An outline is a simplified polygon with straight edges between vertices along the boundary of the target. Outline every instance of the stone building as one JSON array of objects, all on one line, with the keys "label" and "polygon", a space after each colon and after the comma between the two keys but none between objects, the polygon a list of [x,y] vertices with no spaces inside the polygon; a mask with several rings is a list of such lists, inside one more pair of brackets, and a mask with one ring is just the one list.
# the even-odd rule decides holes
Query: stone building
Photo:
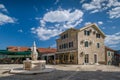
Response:
[{"label": "stone building", "polygon": [[80,29],[77,29],[71,28],[67,30],[60,34],[60,38],[56,40],[57,44],[56,61],[56,63],[61,64],[62,62],[62,64],[66,63],[71,64],[99,64],[97,63],[105,64],[105,47],[104,43],[105,35],[99,28],[96,24],[91,24],[89,25],[88,25]]},{"label": "stone building", "polygon": [[106,46],[105,47],[105,64],[108,65],[115,65],[116,64],[116,60],[115,57],[116,51]]}]

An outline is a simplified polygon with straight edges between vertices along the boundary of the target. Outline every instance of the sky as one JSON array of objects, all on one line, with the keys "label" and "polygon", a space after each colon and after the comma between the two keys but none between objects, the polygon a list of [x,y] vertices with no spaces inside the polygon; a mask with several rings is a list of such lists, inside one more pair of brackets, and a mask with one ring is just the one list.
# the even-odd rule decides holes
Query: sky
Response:
[{"label": "sky", "polygon": [[105,45],[116,50],[120,50],[120,0],[0,0],[0,49],[6,49],[7,46],[25,46],[30,47],[33,45],[33,41],[35,41],[37,45],[37,47],[51,47],[55,48],[56,46],[56,39],[59,38],[59,34],[68,29],[72,27],[73,28],[79,29],[87,25],[92,23],[96,23],[99,27],[105,34],[106,36],[105,41]]}]

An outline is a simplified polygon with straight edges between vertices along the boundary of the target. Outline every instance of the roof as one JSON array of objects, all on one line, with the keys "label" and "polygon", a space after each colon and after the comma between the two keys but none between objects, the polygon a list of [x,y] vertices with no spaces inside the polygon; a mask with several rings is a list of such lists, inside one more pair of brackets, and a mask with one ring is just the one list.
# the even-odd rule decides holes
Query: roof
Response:
[{"label": "roof", "polygon": [[105,49],[116,52],[116,50],[114,50],[106,46],[105,45]]},{"label": "roof", "polygon": [[96,29],[105,37],[106,37],[104,33],[102,31],[97,25],[98,24],[93,23],[91,24],[90,24],[80,29],[80,31],[82,31],[87,28],[92,27]]},{"label": "roof", "polygon": [[74,28],[70,28],[60,34],[61,35],[71,30],[78,31],[78,30]]},{"label": "roof", "polygon": [[7,47],[8,52],[9,51],[16,52],[19,52],[17,51],[21,52],[27,51],[31,48],[26,47],[22,47],[14,46],[11,46]]},{"label": "roof", "polygon": [[105,38],[106,37],[102,30],[99,28],[97,24],[93,23],[91,24],[90,24],[86,26],[85,25],[82,29],[81,27],[80,30],[74,28],[70,28],[67,30],[61,33],[60,36],[68,31],[73,30],[77,32],[82,31],[85,29],[90,28],[88,27],[92,27],[99,31],[101,35],[102,34]]},{"label": "roof", "polygon": [[[11,52],[16,52],[18,54],[24,54],[24,52],[29,52],[30,50],[30,48],[26,47],[18,47],[14,46],[11,46],[7,47],[8,51]],[[37,48],[37,51],[42,54],[45,54],[48,53],[46,54],[50,53],[54,53],[58,50],[54,48]],[[7,51],[7,50],[6,49],[6,51]]]},{"label": "roof", "polygon": [[43,54],[56,53],[57,49],[53,48],[39,48],[37,49],[39,53]]}]

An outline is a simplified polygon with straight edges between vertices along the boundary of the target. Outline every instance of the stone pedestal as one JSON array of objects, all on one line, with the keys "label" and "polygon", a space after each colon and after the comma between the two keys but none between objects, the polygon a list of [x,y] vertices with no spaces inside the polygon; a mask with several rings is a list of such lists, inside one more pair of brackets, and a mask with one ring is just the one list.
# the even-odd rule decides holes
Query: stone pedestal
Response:
[{"label": "stone pedestal", "polygon": [[23,66],[24,70],[41,70],[45,69],[45,67],[46,61],[44,60],[38,60],[34,61],[30,60],[27,60],[23,61]]}]

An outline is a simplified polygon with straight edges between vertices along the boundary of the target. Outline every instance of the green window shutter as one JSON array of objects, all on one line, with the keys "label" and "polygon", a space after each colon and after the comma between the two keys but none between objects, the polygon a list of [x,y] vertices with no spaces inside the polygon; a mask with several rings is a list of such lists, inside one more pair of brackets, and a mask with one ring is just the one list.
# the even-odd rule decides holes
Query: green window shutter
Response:
[{"label": "green window shutter", "polygon": [[108,52],[108,56],[110,56],[110,52],[108,50],[107,54]]}]

